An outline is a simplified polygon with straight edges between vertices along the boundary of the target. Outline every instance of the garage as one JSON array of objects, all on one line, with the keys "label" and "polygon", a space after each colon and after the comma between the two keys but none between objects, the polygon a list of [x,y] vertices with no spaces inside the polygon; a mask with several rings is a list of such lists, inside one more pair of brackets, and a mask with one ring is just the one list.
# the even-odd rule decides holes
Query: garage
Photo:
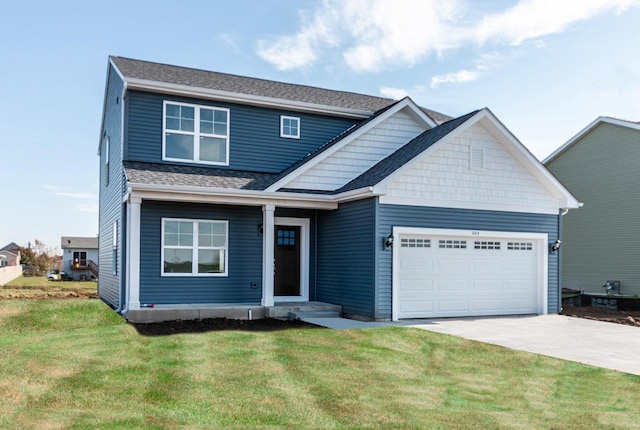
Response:
[{"label": "garage", "polygon": [[394,319],[531,314],[546,314],[547,285],[546,234],[448,230],[401,228],[395,227],[394,232],[394,304],[393,309]]}]

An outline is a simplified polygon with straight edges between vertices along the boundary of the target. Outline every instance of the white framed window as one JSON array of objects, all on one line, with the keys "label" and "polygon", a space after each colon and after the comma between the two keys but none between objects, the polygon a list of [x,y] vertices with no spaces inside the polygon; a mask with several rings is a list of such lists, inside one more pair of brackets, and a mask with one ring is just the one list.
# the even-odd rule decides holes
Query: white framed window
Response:
[{"label": "white framed window", "polygon": [[220,165],[228,165],[229,153],[229,122],[230,114],[229,109],[175,102],[164,101],[163,108],[163,160]]},{"label": "white framed window", "polygon": [[285,116],[284,115],[280,117],[280,137],[289,138],[300,139],[300,118],[297,117]]},{"label": "white framed window", "polygon": [[216,220],[202,220],[162,218],[162,263],[161,276],[227,276],[228,258],[228,221]]}]

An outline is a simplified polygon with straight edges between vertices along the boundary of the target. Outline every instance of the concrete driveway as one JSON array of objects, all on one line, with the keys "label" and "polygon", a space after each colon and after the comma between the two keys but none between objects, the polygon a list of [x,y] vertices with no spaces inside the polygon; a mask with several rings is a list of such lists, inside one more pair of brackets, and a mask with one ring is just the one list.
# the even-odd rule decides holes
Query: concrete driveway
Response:
[{"label": "concrete driveway", "polygon": [[535,353],[633,374],[640,375],[640,328],[636,327],[558,315],[498,317],[402,321],[400,324],[502,346],[513,349]]},{"label": "concrete driveway", "polygon": [[364,322],[341,318],[302,318],[307,322],[334,329],[353,329],[381,327],[391,325],[402,325],[456,336],[497,345],[517,350],[525,351],[633,374],[640,375],[640,328],[618,324],[557,315],[486,317],[478,318],[458,318],[427,320],[405,320],[398,322]]}]

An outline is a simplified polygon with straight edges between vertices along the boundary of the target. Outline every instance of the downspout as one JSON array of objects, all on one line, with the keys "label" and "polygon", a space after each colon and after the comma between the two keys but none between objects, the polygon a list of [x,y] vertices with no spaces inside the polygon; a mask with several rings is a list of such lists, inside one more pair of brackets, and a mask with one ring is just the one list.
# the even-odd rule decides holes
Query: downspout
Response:
[{"label": "downspout", "polygon": [[[559,312],[562,312],[563,308],[562,307],[562,251],[558,249],[558,286],[559,308]],[[566,209],[561,209],[558,218],[558,239],[562,240],[562,217],[568,213],[569,209],[565,208]]]}]

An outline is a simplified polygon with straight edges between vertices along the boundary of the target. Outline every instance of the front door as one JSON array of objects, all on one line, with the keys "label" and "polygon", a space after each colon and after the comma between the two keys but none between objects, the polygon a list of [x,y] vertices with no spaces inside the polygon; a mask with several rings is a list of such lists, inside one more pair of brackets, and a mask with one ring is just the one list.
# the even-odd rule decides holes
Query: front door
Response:
[{"label": "front door", "polygon": [[301,295],[301,241],[301,226],[275,225],[275,250],[274,254],[275,262],[274,297],[293,297]]}]

